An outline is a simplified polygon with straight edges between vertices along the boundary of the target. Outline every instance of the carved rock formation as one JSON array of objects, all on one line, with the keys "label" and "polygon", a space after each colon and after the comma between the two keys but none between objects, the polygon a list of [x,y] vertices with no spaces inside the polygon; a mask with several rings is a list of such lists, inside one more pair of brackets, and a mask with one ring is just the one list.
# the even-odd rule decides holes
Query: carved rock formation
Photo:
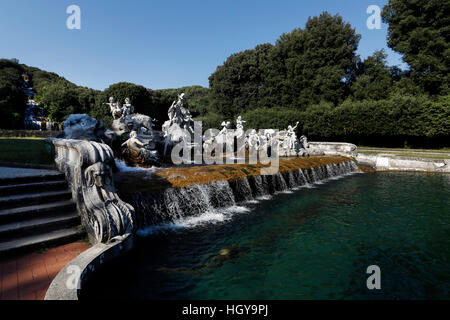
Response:
[{"label": "carved rock formation", "polygon": [[134,208],[120,199],[116,192],[112,175],[112,170],[115,166],[114,156],[110,147],[105,144],[90,141],[66,139],[51,139],[46,140],[55,147],[55,161],[59,170],[65,174],[82,219],[82,221],[92,243],[107,242],[116,237],[131,233],[135,230],[135,215]]}]

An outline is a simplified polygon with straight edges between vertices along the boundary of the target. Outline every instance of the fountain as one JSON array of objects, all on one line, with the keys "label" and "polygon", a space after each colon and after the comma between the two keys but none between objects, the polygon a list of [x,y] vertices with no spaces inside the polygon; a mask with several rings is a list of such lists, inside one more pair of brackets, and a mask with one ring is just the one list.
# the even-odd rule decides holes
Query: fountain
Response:
[{"label": "fountain", "polygon": [[[295,131],[299,122],[285,130],[267,129],[257,131],[253,129],[244,130],[244,121],[240,115],[236,120],[236,130],[230,128],[231,121],[222,121],[222,130],[212,129],[206,131],[210,134],[201,135],[202,131],[194,121],[186,104],[186,97],[182,92],[168,110],[169,120],[163,124],[163,133],[153,131],[155,120],[146,115],[136,113],[130,99],[126,98],[123,106],[111,96],[107,104],[114,120],[110,129],[105,128],[103,123],[85,114],[72,114],[64,123],[64,133],[57,139],[47,140],[54,146],[58,168],[65,173],[71,185],[83,221],[93,242],[106,242],[117,236],[132,233],[157,221],[171,221],[176,217],[199,214],[208,209],[232,205],[242,200],[252,200],[256,196],[264,196],[355,170],[355,166],[350,159],[341,157],[308,160],[310,155],[324,155],[318,147],[311,148],[305,136],[298,138]],[[163,166],[149,176],[134,172],[111,174],[117,171],[115,159],[121,159],[130,167],[142,167]],[[206,159],[213,160],[208,167],[182,167],[183,172],[178,173],[175,166],[174,151],[183,153],[182,163],[205,164]],[[93,199],[90,193],[92,188],[96,188],[98,197]],[[225,154],[228,167],[220,167]],[[188,159],[193,151],[196,156],[194,162]],[[264,171],[268,164],[272,165],[271,171]],[[118,190],[114,184],[114,179],[118,179]],[[122,182],[131,178],[131,185]],[[279,154],[285,160],[278,161]],[[144,187],[136,190],[136,185]]]}]

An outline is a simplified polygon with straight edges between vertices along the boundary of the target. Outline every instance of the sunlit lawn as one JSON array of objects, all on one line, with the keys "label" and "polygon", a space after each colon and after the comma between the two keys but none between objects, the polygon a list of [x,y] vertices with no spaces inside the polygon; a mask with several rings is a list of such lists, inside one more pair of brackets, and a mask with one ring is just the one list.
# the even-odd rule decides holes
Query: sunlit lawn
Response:
[{"label": "sunlit lawn", "polygon": [[4,162],[25,163],[34,164],[53,165],[54,163],[52,156],[47,150],[45,141],[41,138],[9,138],[0,138],[0,161]]},{"label": "sunlit lawn", "polygon": [[450,148],[446,147],[445,148],[433,149],[419,149],[399,148],[394,148],[378,147],[362,146],[358,146],[358,149],[362,150],[366,149],[377,150],[383,151],[381,150],[389,151],[393,151],[412,152],[450,152]]}]

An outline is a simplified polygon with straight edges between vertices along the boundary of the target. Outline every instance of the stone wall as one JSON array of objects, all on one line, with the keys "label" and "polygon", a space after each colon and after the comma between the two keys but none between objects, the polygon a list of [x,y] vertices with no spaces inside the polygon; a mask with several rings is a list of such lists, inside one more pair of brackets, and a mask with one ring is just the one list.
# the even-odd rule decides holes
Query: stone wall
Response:
[{"label": "stone wall", "polygon": [[386,154],[368,155],[370,154],[358,154],[356,160],[360,163],[369,165],[373,167],[378,171],[406,171],[429,172],[450,173],[450,159],[432,159],[412,157],[405,157]]},{"label": "stone wall", "polygon": [[326,155],[338,155],[352,157],[356,157],[358,154],[356,145],[350,143],[332,142],[308,142],[309,146],[311,149],[323,151]]}]

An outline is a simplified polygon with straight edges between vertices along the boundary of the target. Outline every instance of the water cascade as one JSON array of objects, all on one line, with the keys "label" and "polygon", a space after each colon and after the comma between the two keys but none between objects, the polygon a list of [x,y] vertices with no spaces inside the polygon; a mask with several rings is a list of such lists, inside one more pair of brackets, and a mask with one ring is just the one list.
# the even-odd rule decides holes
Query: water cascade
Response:
[{"label": "water cascade", "polygon": [[249,176],[239,180],[229,181],[217,181],[206,184],[195,184],[180,188],[169,188],[153,193],[136,192],[121,196],[135,208],[139,229],[157,225],[171,223],[190,217],[198,217],[206,213],[210,213],[216,210],[232,207],[247,201],[254,201],[281,192],[288,192],[293,189],[314,184],[320,184],[329,179],[335,179],[340,176],[357,171],[357,167],[353,160],[329,165],[278,173],[273,175],[259,176]]}]

